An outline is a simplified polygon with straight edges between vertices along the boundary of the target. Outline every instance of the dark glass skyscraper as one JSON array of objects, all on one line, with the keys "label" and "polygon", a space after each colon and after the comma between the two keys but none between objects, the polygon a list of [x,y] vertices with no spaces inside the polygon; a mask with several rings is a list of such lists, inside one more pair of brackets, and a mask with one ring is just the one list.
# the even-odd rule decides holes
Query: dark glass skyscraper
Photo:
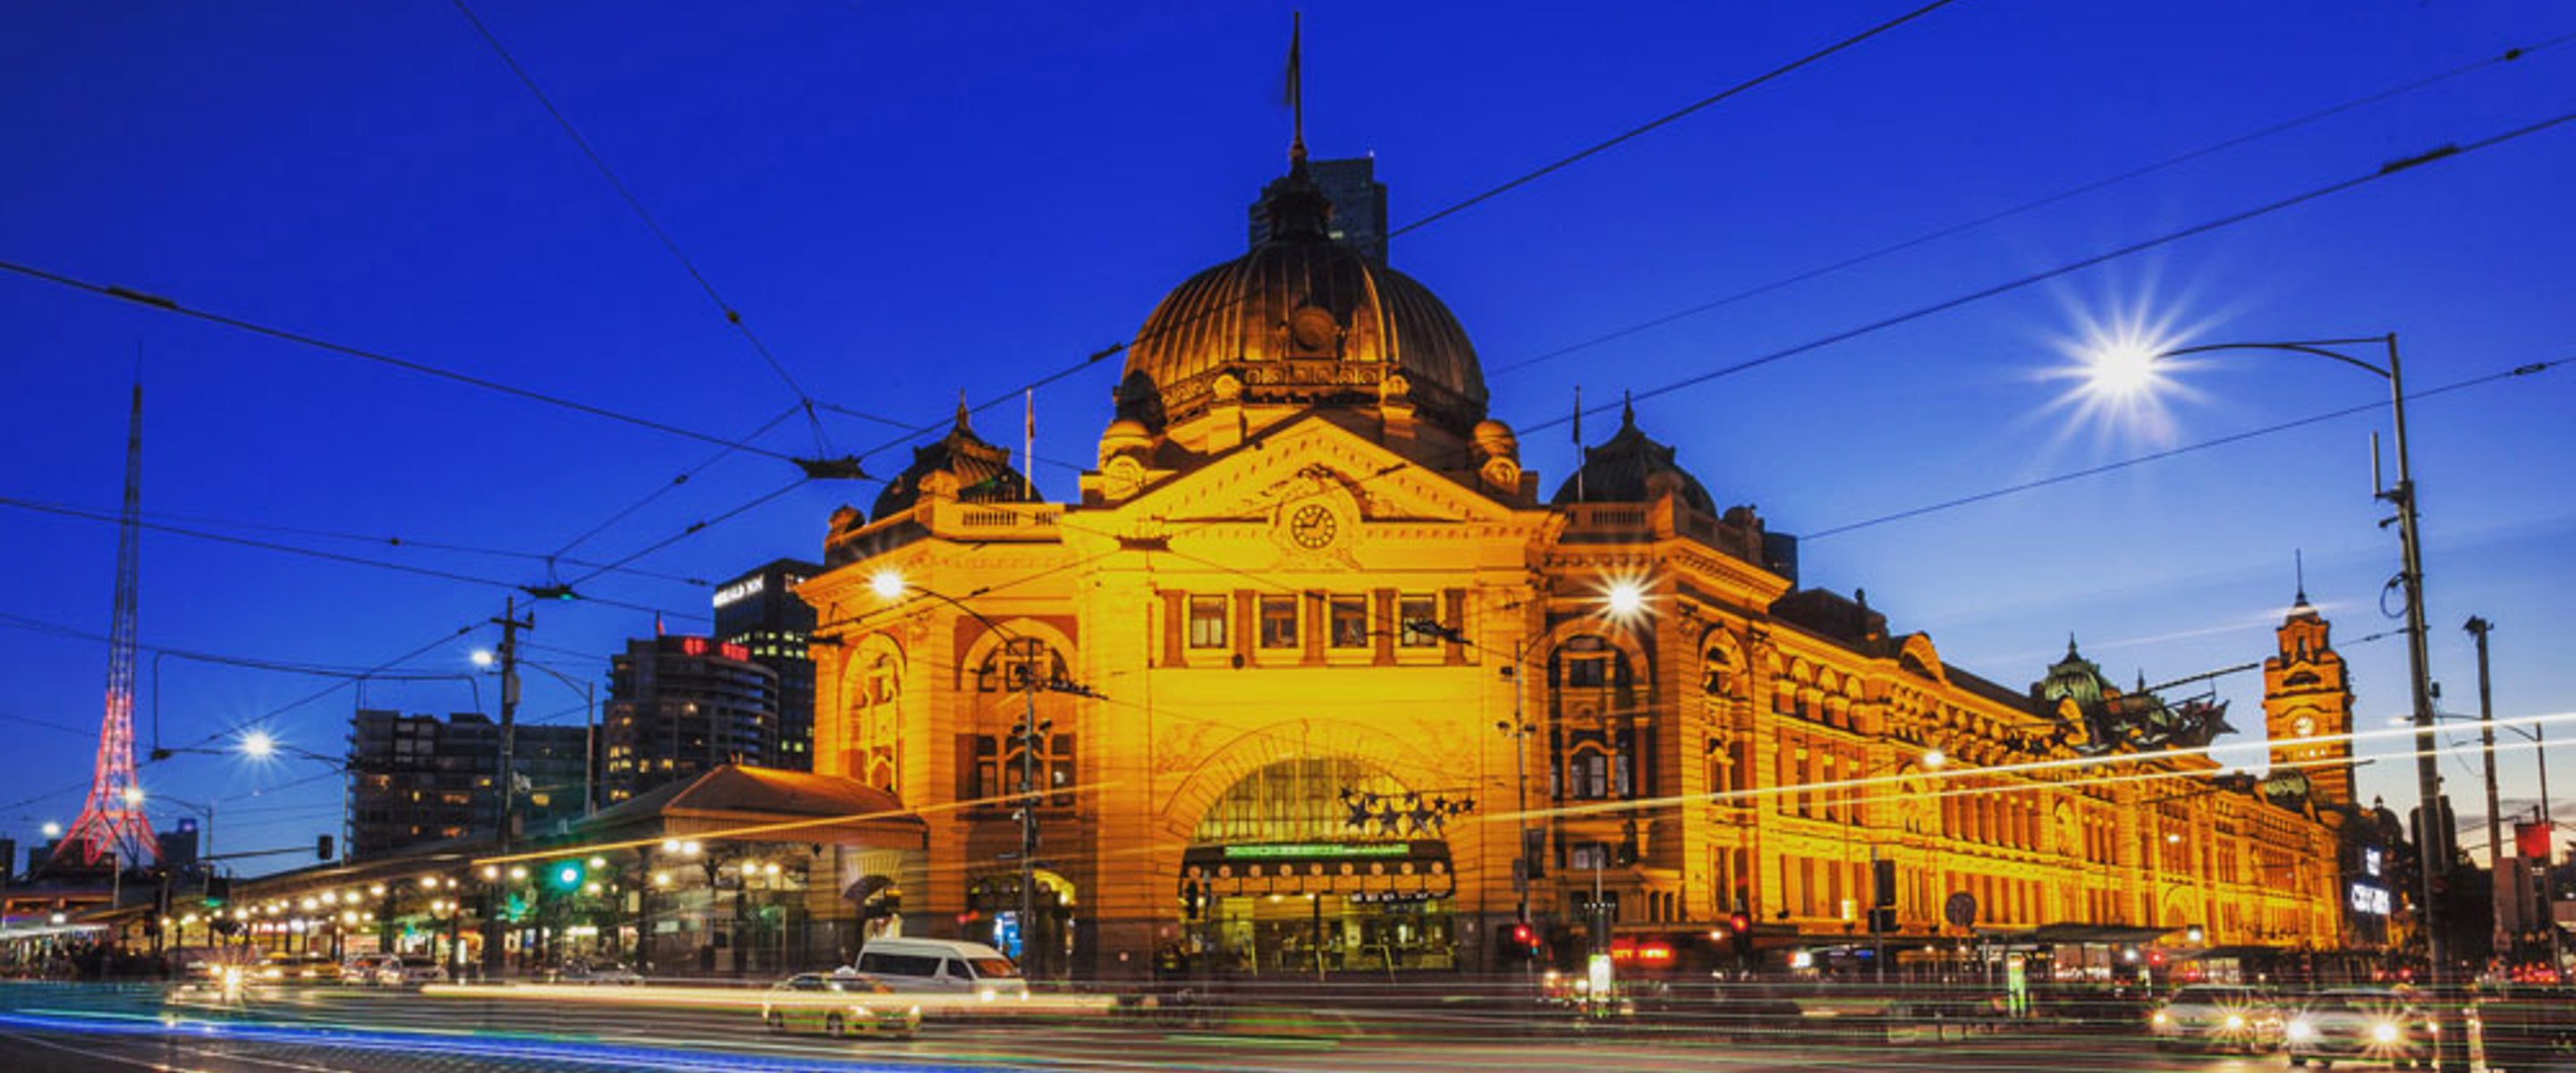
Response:
[{"label": "dark glass skyscraper", "polygon": [[752,661],[777,672],[777,743],[771,766],[794,770],[811,770],[815,677],[807,646],[816,623],[815,610],[792,592],[794,586],[824,570],[820,564],[791,559],[779,559],[755,568],[718,587],[713,598],[716,641],[745,647]]},{"label": "dark glass skyscraper", "polygon": [[663,783],[693,777],[727,763],[774,766],[777,740],[778,674],[752,659],[747,646],[693,635],[630,640],[626,652],[612,658],[612,695],[603,722],[606,802],[620,801]]},{"label": "dark glass skyscraper", "polygon": [[[1376,265],[1386,266],[1388,256],[1387,187],[1373,178],[1374,157],[1309,161],[1310,173],[1332,207],[1325,229],[1329,239],[1348,246]],[[1257,247],[1270,237],[1270,225],[1257,201],[1250,209],[1250,244]]]}]

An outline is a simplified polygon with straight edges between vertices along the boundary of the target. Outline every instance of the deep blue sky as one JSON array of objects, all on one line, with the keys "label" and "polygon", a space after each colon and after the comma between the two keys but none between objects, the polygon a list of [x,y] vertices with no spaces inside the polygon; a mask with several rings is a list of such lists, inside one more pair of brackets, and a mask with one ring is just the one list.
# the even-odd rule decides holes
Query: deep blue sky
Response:
[{"label": "deep blue sky", "polygon": [[[2560,46],[2090,195],[1525,370],[1501,366],[1623,326],[2575,30],[2576,13],[2552,5],[2456,2],[2094,5],[1968,0],[1394,242],[1393,260],[1451,303],[1486,359],[1498,416],[1524,427],[1565,413],[1576,382],[1597,402],[2369,171],[2386,161],[2576,111],[2576,44]],[[964,390],[989,399],[1130,334],[1169,285],[1242,248],[1245,204],[1283,166],[1285,5],[650,5],[483,0],[481,15],[812,394],[855,409],[932,421]],[[12,12],[0,62],[0,257],[727,435],[755,428],[793,400],[449,4],[29,5]],[[1777,530],[1806,533],[2035,477],[2384,398],[2379,380],[2320,361],[2246,354],[2184,372],[2158,423],[2080,417],[2051,373],[2087,323],[2161,322],[2195,342],[2401,332],[2418,388],[2576,353],[2567,294],[2576,261],[2575,124],[1641,405],[1640,416],[1726,502],[1755,502]],[[10,276],[0,280],[0,495],[113,511],[121,478],[125,389],[140,346],[148,393],[145,511],[160,520],[497,578],[540,580],[538,563],[244,529],[254,523],[548,552],[706,456],[705,446]],[[2377,595],[2397,556],[2368,487],[2370,414],[1806,544],[1805,582],[1867,597],[1958,664],[2015,687],[2034,679],[2073,631],[2115,677],[2171,678],[2266,656],[2303,548],[2310,592],[2347,640],[2388,628]],[[1308,135],[1319,156],[1373,153],[1403,222],[1902,11],[1873,5],[1307,5]],[[2451,711],[2476,710],[2465,616],[2493,618],[2501,714],[2576,709],[2567,630],[2576,543],[2576,368],[2426,399],[2412,413],[2426,522],[2435,661]],[[371,666],[498,611],[506,591],[152,533],[144,540],[141,631],[145,644],[335,666]],[[73,816],[88,772],[106,647],[93,640],[5,628],[0,831]],[[111,601],[113,526],[0,509],[0,610],[103,634]],[[144,769],[154,791],[219,805],[224,848],[296,844],[337,823],[337,784],[310,765],[185,756]],[[162,738],[187,743],[257,719],[298,747],[339,751],[350,691],[271,716],[329,681],[162,660]],[[638,564],[703,579],[817,548],[829,510],[875,490],[808,486]],[[620,556],[783,483],[782,463],[736,457],[574,552]],[[651,615],[593,604],[539,609],[544,658],[585,679]],[[1089,461],[1114,370],[1103,366],[1040,393],[1041,456]],[[2367,726],[2404,710],[2402,644],[2350,647]],[[369,705],[468,711],[479,701],[460,681],[369,685]],[[629,576],[588,585],[596,595],[703,614],[704,588]],[[1563,427],[1525,435],[1523,458],[1553,485],[1573,456]],[[436,646],[403,669],[461,673],[490,630]],[[2362,792],[2412,804],[2411,764],[2365,767]],[[578,720],[579,697],[534,676],[528,715]],[[2260,728],[2258,679],[2223,679],[2239,728]],[[828,432],[846,450],[882,443],[884,428],[836,416]],[[2533,794],[2528,751],[2505,758],[2508,798]],[[762,442],[809,454],[813,437],[791,420]],[[2445,761],[2464,815],[2479,811],[2465,764]],[[1016,407],[980,419],[994,440],[1012,439]],[[1042,490],[1070,495],[1070,471],[1041,466]]]}]

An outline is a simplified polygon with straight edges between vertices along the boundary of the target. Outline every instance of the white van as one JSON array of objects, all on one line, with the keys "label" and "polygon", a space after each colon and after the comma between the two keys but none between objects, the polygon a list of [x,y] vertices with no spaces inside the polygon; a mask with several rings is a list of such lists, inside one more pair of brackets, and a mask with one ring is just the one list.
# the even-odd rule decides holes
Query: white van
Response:
[{"label": "white van", "polygon": [[1027,986],[1014,963],[999,951],[979,943],[944,939],[887,937],[868,940],[853,968],[859,973],[875,977],[898,991],[933,991],[971,993],[988,1002],[1004,996],[1027,999]]}]

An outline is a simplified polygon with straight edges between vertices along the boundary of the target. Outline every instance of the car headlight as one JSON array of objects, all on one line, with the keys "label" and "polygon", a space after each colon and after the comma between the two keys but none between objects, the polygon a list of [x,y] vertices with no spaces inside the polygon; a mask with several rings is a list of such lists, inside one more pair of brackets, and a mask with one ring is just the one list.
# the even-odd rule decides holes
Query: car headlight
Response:
[{"label": "car headlight", "polygon": [[2162,1010],[2157,1010],[2151,1016],[2151,1023],[2158,1025],[2162,1025],[2168,1023],[2168,1016],[2166,1012]]},{"label": "car headlight", "polygon": [[908,1015],[911,1019],[917,1021],[921,1015],[921,1007],[918,1005],[914,1005],[909,1008]]},{"label": "car headlight", "polygon": [[2307,1022],[2293,1020],[2287,1025],[2286,1032],[2289,1039],[2296,1040],[2304,1040],[2312,1038],[2314,1034],[2314,1028]]},{"label": "car headlight", "polygon": [[997,992],[994,988],[988,987],[983,987],[978,993],[980,1000],[987,1002],[993,1002],[997,997]]},{"label": "car headlight", "polygon": [[2241,1029],[2245,1023],[2243,1015],[2231,1013],[2227,1015],[2224,1022],[2226,1027],[2230,1029]]},{"label": "car headlight", "polygon": [[2399,1034],[2397,1026],[2393,1023],[2383,1021],[2375,1023],[2372,1028],[2372,1036],[2378,1043],[2390,1043],[2396,1041]]}]

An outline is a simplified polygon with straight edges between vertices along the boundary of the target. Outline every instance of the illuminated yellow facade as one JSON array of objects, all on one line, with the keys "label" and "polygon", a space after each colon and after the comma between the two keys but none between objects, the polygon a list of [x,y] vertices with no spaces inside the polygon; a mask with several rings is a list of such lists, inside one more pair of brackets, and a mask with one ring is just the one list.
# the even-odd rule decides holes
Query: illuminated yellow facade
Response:
[{"label": "illuminated yellow facade", "polygon": [[[869,511],[834,516],[823,573],[798,589],[818,610],[816,768],[888,789],[929,822],[928,860],[900,877],[907,932],[978,935],[1018,904],[1023,721],[1038,721],[1040,969],[1110,977],[1178,967],[1245,973],[1489,969],[1523,912],[1542,936],[1578,929],[1597,886],[1622,930],[1699,934],[1745,912],[1766,942],[1853,935],[1873,857],[1894,862],[1899,935],[1931,935],[1952,892],[1974,896],[1979,927],[2074,922],[2205,928],[2208,944],[2338,945],[2337,838],[2312,815],[2211,780],[2216,765],[2188,752],[2149,762],[2112,734],[2184,715],[2109,686],[2073,655],[2032,691],[2003,689],[1945,665],[1924,634],[1894,635],[1864,601],[1795,587],[1794,548],[1745,507],[1723,508],[1629,417],[1551,497],[1521,464],[1513,431],[1486,416],[1486,390],[1464,330],[1425,287],[1324,238],[1325,207],[1300,159],[1265,195],[1271,237],[1177,287],[1139,331],[1098,457],[1072,502],[1044,502],[965,421],[918,456]],[[1541,878],[1516,883],[1525,828]],[[1643,607],[1615,613],[1609,593],[1634,586]]]}]

